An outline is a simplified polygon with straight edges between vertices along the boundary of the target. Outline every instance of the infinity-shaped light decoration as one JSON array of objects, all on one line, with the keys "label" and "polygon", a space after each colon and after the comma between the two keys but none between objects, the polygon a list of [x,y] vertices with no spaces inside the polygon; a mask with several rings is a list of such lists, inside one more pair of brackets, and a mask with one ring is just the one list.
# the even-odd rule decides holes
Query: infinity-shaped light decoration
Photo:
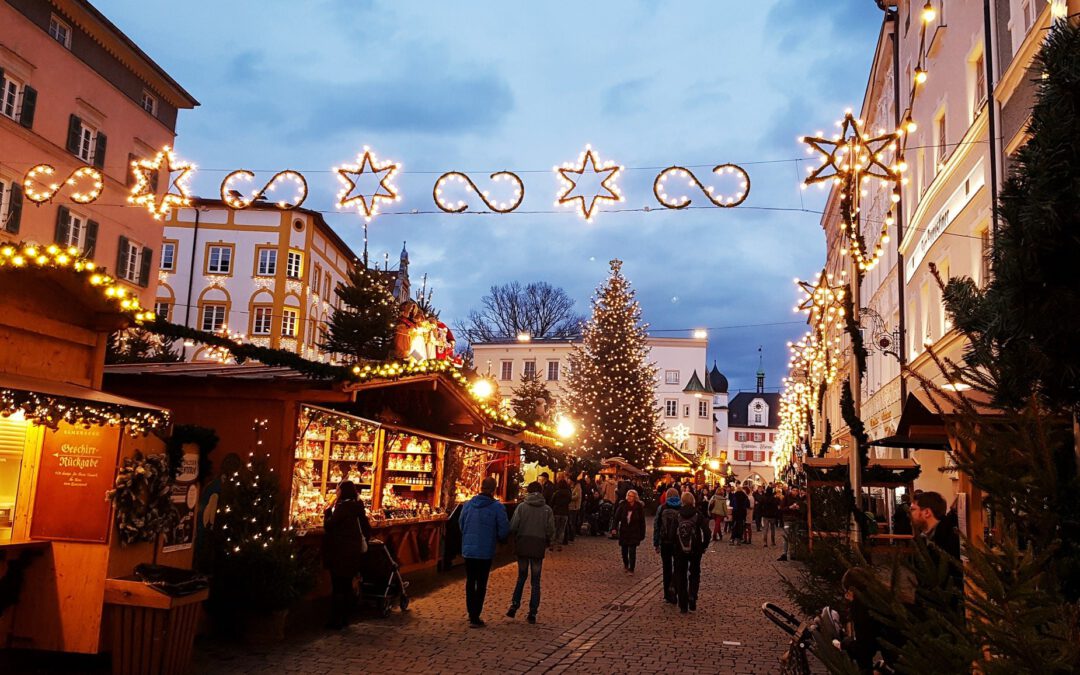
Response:
[{"label": "infinity-shaped light decoration", "polygon": [[654,194],[661,205],[670,209],[682,209],[690,206],[692,200],[686,195],[673,199],[667,194],[666,181],[672,175],[678,178],[686,178],[689,186],[699,188],[716,207],[729,208],[737,206],[744,202],[749,194],[750,186],[750,179],[748,173],[740,166],[730,163],[715,166],[711,172],[718,175],[727,174],[740,174],[741,178],[738,189],[732,196],[716,195],[713,187],[704,185],[693,172],[682,166],[670,166],[659,173],[654,181]]},{"label": "infinity-shaped light decoration", "polygon": [[438,178],[433,188],[433,196],[437,206],[443,211],[449,213],[461,213],[469,207],[464,200],[458,200],[456,204],[448,201],[442,196],[444,183],[452,180],[466,185],[477,194],[489,210],[498,213],[510,213],[519,207],[523,200],[524,194],[524,184],[518,175],[509,171],[502,171],[493,173],[489,176],[493,182],[501,182],[504,178],[515,185],[512,201],[502,202],[489,199],[489,191],[480,189],[467,174],[456,171],[452,171],[443,174]]},{"label": "infinity-shaped light decoration", "polygon": [[291,170],[284,170],[274,174],[267,183],[250,197],[245,197],[237,190],[232,187],[233,183],[237,181],[249,182],[254,180],[255,176],[253,172],[241,169],[229,173],[222,182],[220,188],[221,199],[229,207],[238,210],[249,208],[254,202],[264,197],[266,193],[275,191],[279,182],[289,180],[295,184],[296,190],[292,201],[280,200],[272,202],[279,210],[286,210],[301,207],[308,195],[308,185],[306,179],[301,173]]},{"label": "infinity-shaped light decoration", "polygon": [[88,204],[94,202],[101,194],[103,187],[103,177],[100,171],[90,166],[83,166],[73,171],[63,183],[51,183],[43,190],[36,190],[34,185],[44,177],[54,176],[55,168],[48,164],[38,164],[30,169],[24,177],[23,184],[24,196],[33,203],[40,204],[52,200],[64,185],[74,188],[84,179],[92,180],[91,188],[87,191],[73,190],[71,194],[71,200],[81,204]]},{"label": "infinity-shaped light decoration", "polygon": [[[187,182],[195,168],[193,164],[181,162],[170,147],[166,145],[152,160],[142,159],[133,161],[131,165],[135,181],[128,199],[129,203],[146,207],[155,219],[159,219],[168,214],[173,207],[190,206],[190,189]],[[152,188],[151,177],[152,172],[164,173],[167,183],[165,194],[159,199]],[[172,178],[172,173],[177,173],[176,178]]]}]

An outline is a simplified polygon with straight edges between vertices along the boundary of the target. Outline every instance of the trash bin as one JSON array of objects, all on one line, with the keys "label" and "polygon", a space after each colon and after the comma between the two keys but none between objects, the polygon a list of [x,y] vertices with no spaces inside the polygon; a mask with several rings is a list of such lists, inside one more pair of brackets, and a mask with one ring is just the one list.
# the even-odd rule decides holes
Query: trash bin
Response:
[{"label": "trash bin", "polygon": [[116,675],[185,675],[189,670],[200,605],[208,596],[206,578],[188,570],[147,566],[128,578],[106,579],[105,603],[111,615],[112,641],[112,672]]}]

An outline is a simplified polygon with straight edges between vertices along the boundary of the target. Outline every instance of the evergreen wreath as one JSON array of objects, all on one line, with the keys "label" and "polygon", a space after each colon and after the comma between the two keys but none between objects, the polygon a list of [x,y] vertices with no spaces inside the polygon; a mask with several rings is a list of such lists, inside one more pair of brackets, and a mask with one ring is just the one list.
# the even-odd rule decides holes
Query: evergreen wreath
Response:
[{"label": "evergreen wreath", "polygon": [[167,454],[145,456],[137,450],[133,457],[124,459],[116,477],[114,488],[106,493],[106,499],[112,502],[115,510],[115,520],[123,545],[156,540],[160,534],[175,525],[176,514],[171,504],[172,478]]}]

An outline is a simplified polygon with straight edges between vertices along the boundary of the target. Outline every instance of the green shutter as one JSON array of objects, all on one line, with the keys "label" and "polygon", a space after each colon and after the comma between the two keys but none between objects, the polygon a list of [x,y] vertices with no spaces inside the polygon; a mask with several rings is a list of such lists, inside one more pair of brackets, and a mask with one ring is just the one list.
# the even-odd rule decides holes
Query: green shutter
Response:
[{"label": "green shutter", "polygon": [[54,235],[54,241],[57,245],[66,246],[68,241],[70,224],[70,212],[65,206],[59,206],[57,210],[57,216]]},{"label": "green shutter", "polygon": [[23,90],[23,95],[20,114],[19,115],[19,121],[22,126],[26,128],[32,128],[35,114],[37,94],[36,90],[25,84]]},{"label": "green shutter", "polygon": [[22,208],[23,206],[23,190],[21,185],[17,183],[13,183],[10,188],[9,205],[6,224],[6,230],[10,233],[18,233],[20,228]]},{"label": "green shutter", "polygon": [[96,221],[89,220],[86,227],[87,227],[83,252],[85,257],[92,258],[95,252],[96,241],[99,225]]},{"label": "green shutter", "polygon": [[134,166],[138,159],[134,154],[129,153],[128,158],[126,178],[126,186],[130,188],[134,186],[136,182],[136,176]]},{"label": "green shutter", "polygon": [[107,138],[105,134],[99,131],[96,136],[95,147],[92,163],[96,168],[103,169],[105,164],[106,151],[107,145]]},{"label": "green shutter", "polygon": [[125,236],[120,236],[117,263],[116,276],[119,278],[126,279],[126,272],[128,261],[129,240]]},{"label": "green shutter", "polygon": [[82,120],[77,116],[73,114],[69,116],[69,123],[66,149],[77,156],[79,151],[82,127]]},{"label": "green shutter", "polygon": [[151,270],[152,256],[153,252],[151,248],[145,246],[142,250],[141,265],[138,282],[141,287],[148,287]]}]

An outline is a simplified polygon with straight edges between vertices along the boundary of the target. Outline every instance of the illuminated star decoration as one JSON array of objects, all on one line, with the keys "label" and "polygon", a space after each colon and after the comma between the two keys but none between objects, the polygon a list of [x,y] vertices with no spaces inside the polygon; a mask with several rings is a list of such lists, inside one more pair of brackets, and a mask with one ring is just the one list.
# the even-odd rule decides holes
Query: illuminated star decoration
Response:
[{"label": "illuminated star decoration", "polygon": [[675,443],[680,445],[689,438],[690,434],[689,428],[680,423],[671,430],[669,436]]},{"label": "illuminated star decoration", "polygon": [[[624,168],[610,161],[605,162],[599,166],[596,155],[590,145],[586,145],[585,151],[579,157],[580,167],[576,168],[570,163],[566,163],[561,167],[555,167],[554,169],[565,185],[557,200],[556,205],[567,205],[576,201],[586,222],[591,222],[598,201],[603,200],[615,202],[623,201],[623,197],[615,182],[619,173]],[[607,194],[597,193],[590,198],[587,205],[585,195],[570,195],[577,187],[577,182],[571,175],[583,176],[586,171],[587,166],[591,166],[591,172],[595,174],[608,174],[600,181],[600,186]]]},{"label": "illuminated star decoration", "polygon": [[[391,181],[401,168],[400,164],[389,161],[381,165],[368,147],[364,146],[362,155],[358,155],[356,164],[334,168],[343,187],[338,196],[337,207],[344,209],[355,206],[368,223],[378,213],[380,202],[393,202],[401,199]],[[368,172],[381,177],[373,194],[369,196],[362,194],[353,194],[357,187],[356,179]]]},{"label": "illuminated star decoration", "polygon": [[[900,200],[899,187],[903,180],[901,175],[907,165],[901,160],[897,160],[898,140],[904,133],[900,130],[868,138],[861,129],[862,124],[849,110],[839,125],[841,130],[831,140],[823,137],[820,133],[816,136],[804,136],[801,140],[808,145],[807,153],[819,152],[823,157],[823,164],[809,170],[803,186],[831,181],[841,187],[841,228],[847,231],[849,245],[840,252],[845,255],[850,253],[856,263],[860,273],[872,269],[883,255],[882,244],[889,242],[888,227],[894,223],[891,210],[883,222],[879,239],[871,254],[862,238],[859,224],[860,198],[863,192],[863,183],[872,178],[877,178],[883,186],[891,189],[890,198],[894,204]],[[894,156],[893,162],[887,164],[885,157],[890,150]]]},{"label": "illuminated star decoration", "polygon": [[[181,162],[169,146],[165,146],[152,160],[142,159],[133,161],[131,165],[135,183],[128,198],[128,202],[137,205],[145,206],[155,219],[160,219],[169,213],[172,208],[190,205],[190,193],[188,182],[190,175],[196,168],[193,164]],[[168,183],[165,194],[159,200],[153,188],[152,174],[161,175],[163,170],[168,179]]]}]

